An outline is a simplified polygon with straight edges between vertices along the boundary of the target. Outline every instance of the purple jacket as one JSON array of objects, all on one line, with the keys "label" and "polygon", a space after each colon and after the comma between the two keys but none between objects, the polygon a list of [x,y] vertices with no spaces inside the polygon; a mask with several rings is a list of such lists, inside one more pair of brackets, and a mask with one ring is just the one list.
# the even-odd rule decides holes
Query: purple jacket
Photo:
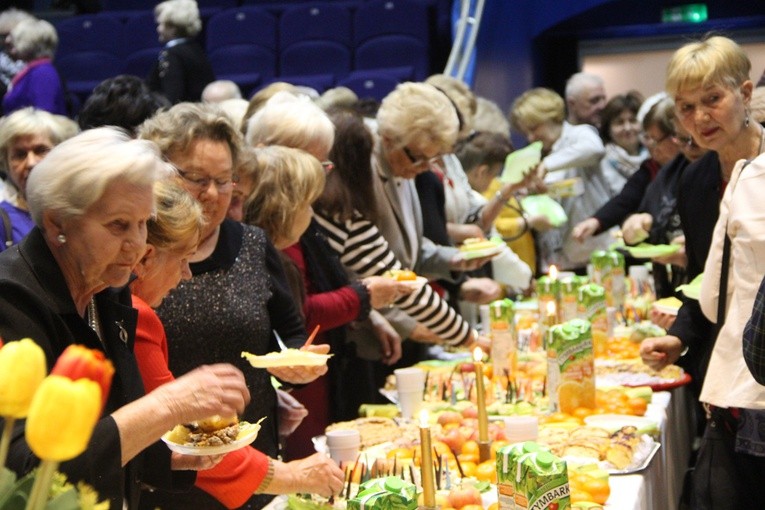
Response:
[{"label": "purple jacket", "polygon": [[56,114],[67,115],[63,86],[58,73],[49,59],[42,59],[31,62],[15,77],[3,99],[3,111],[5,115],[22,108],[30,106]]}]

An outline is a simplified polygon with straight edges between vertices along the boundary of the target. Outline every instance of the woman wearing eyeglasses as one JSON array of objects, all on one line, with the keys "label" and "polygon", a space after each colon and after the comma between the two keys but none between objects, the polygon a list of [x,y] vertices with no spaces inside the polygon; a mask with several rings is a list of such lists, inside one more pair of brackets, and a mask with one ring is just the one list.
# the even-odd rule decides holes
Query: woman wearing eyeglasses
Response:
[{"label": "woman wearing eyeglasses", "polygon": [[[179,171],[184,186],[201,204],[206,222],[196,254],[191,263],[192,279],[182,283],[164,301],[157,311],[167,332],[170,370],[178,376],[200,365],[224,360],[241,368],[252,395],[252,401],[241,417],[251,423],[267,417],[253,446],[273,459],[279,454],[277,396],[270,379],[272,374],[285,382],[300,384],[310,382],[327,371],[326,366],[309,368],[293,367],[264,370],[253,369],[241,356],[242,350],[260,355],[280,350],[272,331],[276,331],[288,347],[299,348],[305,342],[307,335],[286,283],[278,253],[261,229],[225,219],[234,186],[234,169],[240,153],[241,135],[224,114],[215,106],[181,103],[145,122],[140,128],[139,136],[156,142],[162,153]],[[215,508],[210,497],[198,490],[189,494],[187,507],[202,508],[203,501]],[[158,498],[157,506],[165,507],[159,498],[177,501],[180,496],[155,491],[146,498]],[[271,497],[255,496],[249,502],[262,508]],[[327,480],[334,490],[340,490],[343,481],[328,475]],[[311,351],[327,353],[328,346],[309,346]]]}]

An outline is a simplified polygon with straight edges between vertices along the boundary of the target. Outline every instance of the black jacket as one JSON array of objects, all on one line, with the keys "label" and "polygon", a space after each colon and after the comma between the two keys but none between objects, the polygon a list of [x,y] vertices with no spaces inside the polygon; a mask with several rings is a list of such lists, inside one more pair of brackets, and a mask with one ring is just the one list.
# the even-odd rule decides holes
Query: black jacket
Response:
[{"label": "black jacket", "polygon": [[173,104],[181,102],[197,102],[201,100],[201,95],[206,85],[215,80],[215,76],[210,63],[204,50],[200,44],[192,40],[186,40],[169,48],[163,48],[147,80],[150,89],[164,94]]}]

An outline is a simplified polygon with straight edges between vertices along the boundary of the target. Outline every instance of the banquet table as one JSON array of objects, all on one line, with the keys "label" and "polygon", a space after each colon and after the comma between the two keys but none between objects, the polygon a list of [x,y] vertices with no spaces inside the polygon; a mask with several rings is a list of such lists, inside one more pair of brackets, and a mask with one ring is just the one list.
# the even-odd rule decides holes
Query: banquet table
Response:
[{"label": "banquet table", "polygon": [[692,420],[693,400],[689,389],[684,386],[672,390],[653,393],[653,400],[646,413],[646,417],[653,419],[659,424],[661,447],[647,468],[638,473],[627,475],[610,476],[611,495],[605,508],[617,510],[671,510],[677,508],[690,455],[695,431],[695,425]]}]

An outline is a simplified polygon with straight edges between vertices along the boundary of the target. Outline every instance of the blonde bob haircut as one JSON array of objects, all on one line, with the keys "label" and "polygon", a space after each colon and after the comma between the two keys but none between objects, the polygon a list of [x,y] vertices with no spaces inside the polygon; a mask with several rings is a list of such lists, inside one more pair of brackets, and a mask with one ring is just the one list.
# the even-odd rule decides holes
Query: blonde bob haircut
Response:
[{"label": "blonde bob haircut", "polygon": [[465,82],[444,74],[435,74],[428,77],[424,82],[435,87],[448,97],[458,112],[458,119],[460,123],[459,138],[467,137],[474,130],[474,119],[477,109],[477,103],[475,95]]},{"label": "blonde bob haircut", "polygon": [[10,146],[17,138],[26,136],[41,135],[47,136],[53,146],[57,145],[77,134],[79,130],[77,123],[66,117],[49,113],[49,112],[31,107],[27,107],[16,111],[0,119],[0,169],[7,172],[9,168],[8,161],[8,151]]},{"label": "blonde bob haircut", "polygon": [[185,250],[192,246],[196,246],[199,242],[204,223],[203,215],[201,206],[193,196],[189,194],[177,179],[164,179],[155,184],[153,190],[155,205],[155,213],[147,223],[147,243],[162,251],[172,251]]},{"label": "blonde bob haircut", "polygon": [[313,202],[322,194],[325,183],[325,174],[320,161],[303,150],[279,146],[269,146],[250,149],[251,163],[247,168],[239,168],[240,176],[248,176],[254,181],[254,186],[244,205],[244,222],[261,227],[273,241],[288,234],[298,210]]},{"label": "blonde bob haircut", "polygon": [[706,39],[684,45],[674,53],[667,67],[666,90],[672,96],[676,96],[681,90],[719,85],[732,89],[738,87],[750,78],[751,63],[746,54],[738,44],[729,38],[721,36],[713,36]]},{"label": "blonde bob haircut", "polygon": [[327,153],[331,150],[334,140],[334,126],[326,113],[306,96],[297,96],[287,91],[280,91],[270,98],[265,105],[261,108],[249,119],[246,137],[246,143],[251,146],[266,145],[279,145],[306,150],[317,148]]},{"label": "blonde bob haircut", "polygon": [[195,37],[201,30],[202,26],[199,9],[195,0],[168,0],[155,6],[154,11],[155,18],[157,22],[172,26],[176,29],[180,37]]},{"label": "blonde bob haircut", "polygon": [[56,29],[52,24],[44,20],[32,18],[20,21],[10,32],[10,37],[12,41],[12,45],[19,58],[25,61],[29,61],[41,58],[53,58],[58,45],[58,38]]},{"label": "blonde bob haircut", "polygon": [[527,130],[532,130],[546,122],[551,122],[557,124],[562,124],[565,117],[565,103],[562,97],[553,90],[539,87],[531,89],[525,92],[513,102],[509,116],[512,127],[517,131],[523,133]]},{"label": "blonde bob haircut", "polygon": [[107,188],[113,183],[120,182],[138,186],[153,186],[156,181],[174,175],[174,167],[163,161],[156,145],[148,140],[134,140],[123,130],[111,127],[103,127],[85,131],[59,144],[40,162],[30,174],[26,186],[26,196],[30,212],[37,226],[43,227],[42,219],[44,211],[51,211],[63,218],[83,216],[91,206],[100,200]]},{"label": "blonde bob haircut", "polygon": [[456,110],[446,95],[432,86],[424,83],[406,82],[399,85],[384,98],[377,114],[378,131],[379,135],[390,140],[399,148],[412,144],[435,144],[443,154],[452,152],[458,134],[459,124]]},{"label": "blonde bob haircut", "polygon": [[186,153],[194,142],[198,140],[210,140],[227,144],[231,153],[233,168],[236,168],[242,144],[241,135],[230,118],[218,105],[197,103],[179,103],[168,110],[158,113],[143,123],[138,130],[138,136],[152,141],[158,145],[162,154],[167,158],[171,159],[176,155]]}]

